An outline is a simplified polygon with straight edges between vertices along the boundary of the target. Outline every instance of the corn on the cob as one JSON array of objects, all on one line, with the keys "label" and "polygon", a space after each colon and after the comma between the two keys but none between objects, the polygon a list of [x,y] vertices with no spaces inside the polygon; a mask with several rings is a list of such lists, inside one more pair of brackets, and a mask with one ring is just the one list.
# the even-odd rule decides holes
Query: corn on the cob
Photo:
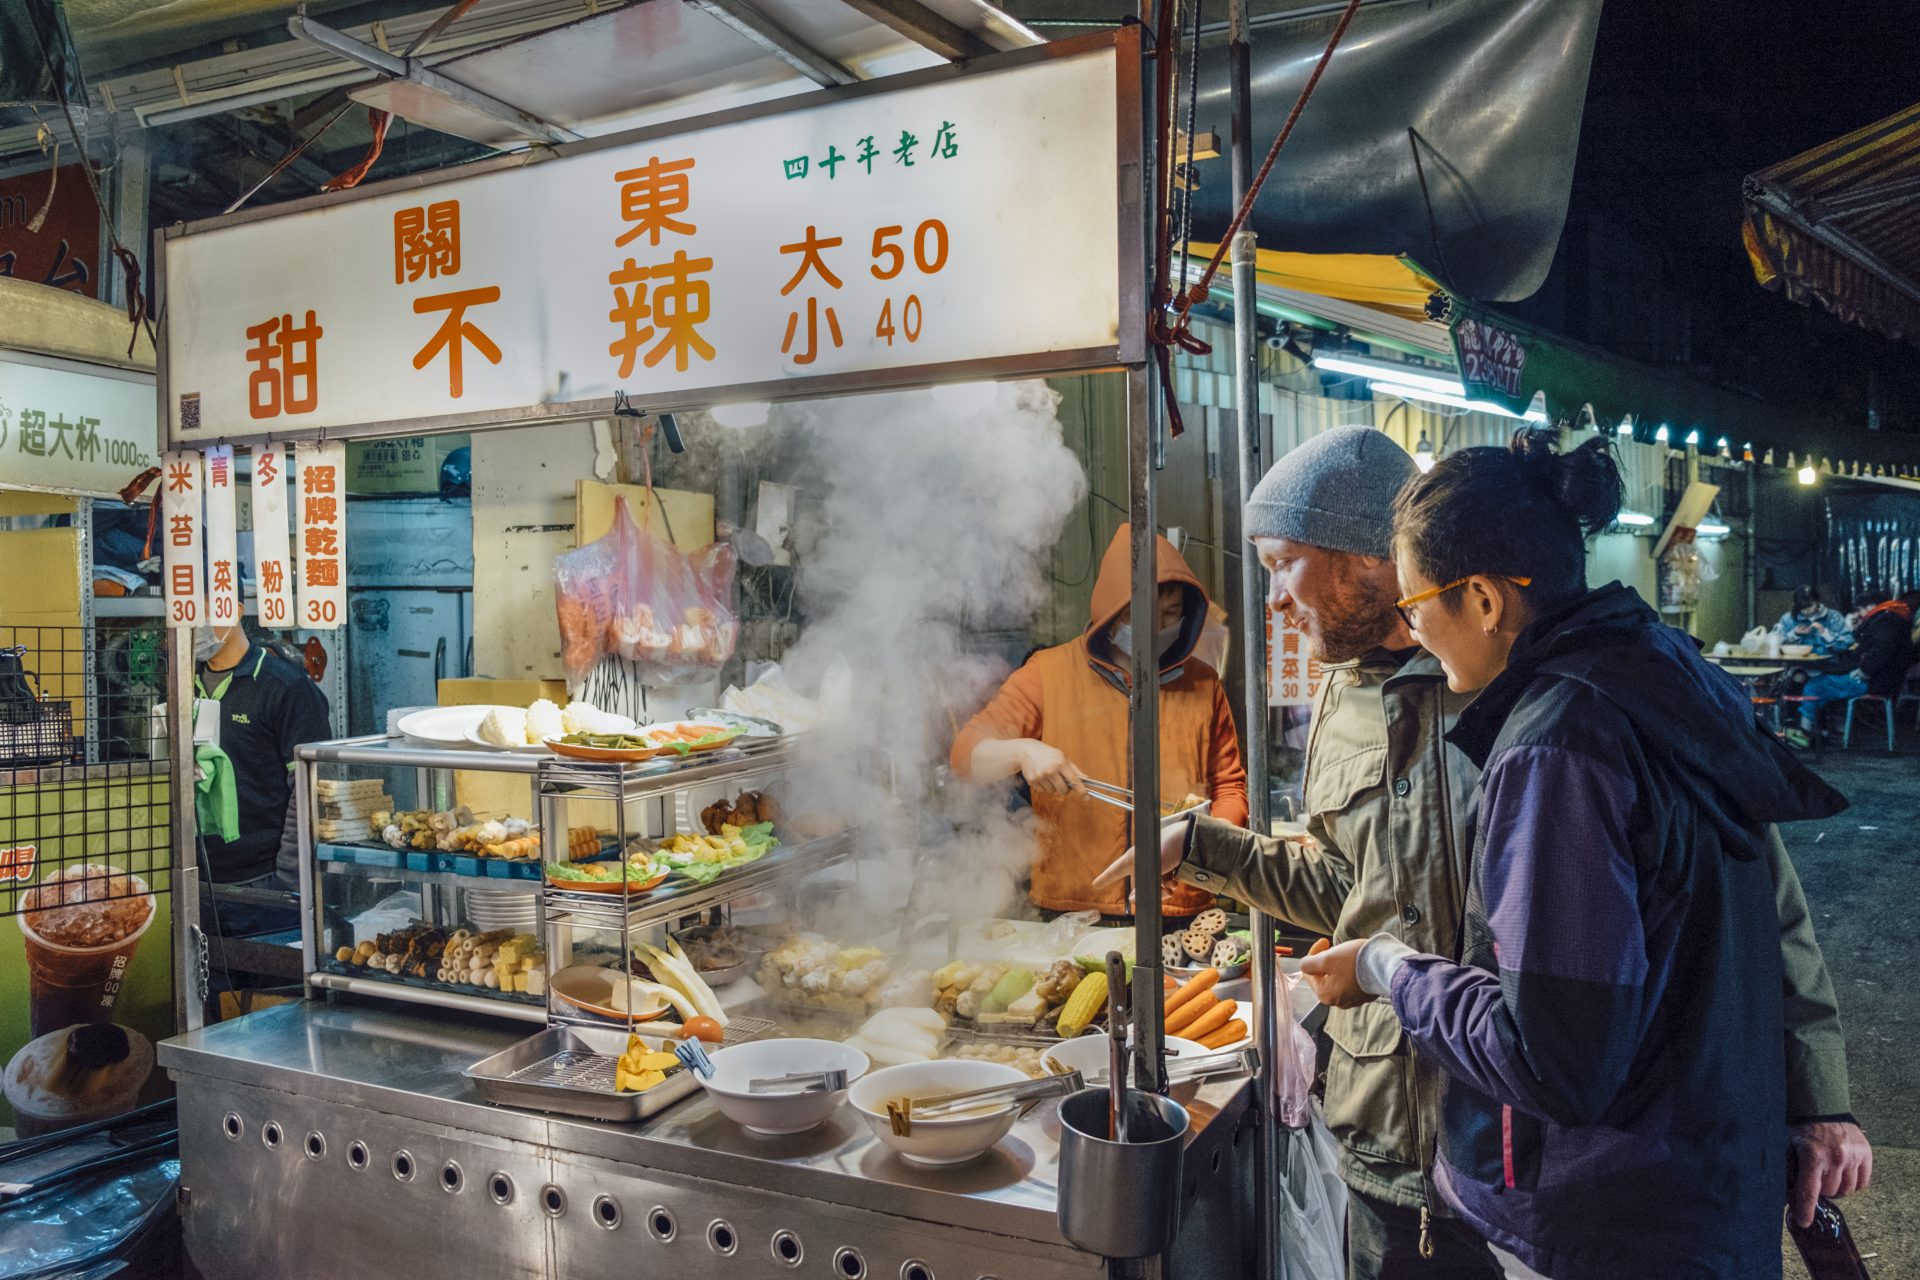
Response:
[{"label": "corn on the cob", "polygon": [[1084,977],[1074,989],[1057,1021],[1058,1032],[1064,1038],[1076,1037],[1089,1026],[1105,1003],[1108,995],[1108,982],[1105,972],[1093,972]]}]

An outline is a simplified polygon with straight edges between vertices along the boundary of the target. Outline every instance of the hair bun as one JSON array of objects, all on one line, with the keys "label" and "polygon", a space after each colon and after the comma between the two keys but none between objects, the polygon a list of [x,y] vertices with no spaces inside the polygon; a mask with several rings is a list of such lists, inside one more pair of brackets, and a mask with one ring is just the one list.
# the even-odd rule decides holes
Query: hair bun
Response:
[{"label": "hair bun", "polygon": [[1516,430],[1509,447],[1525,481],[1550,498],[1574,519],[1584,536],[1591,537],[1613,524],[1622,506],[1623,488],[1619,468],[1609,441],[1602,437],[1589,438],[1567,453],[1557,452],[1558,432],[1551,427],[1537,426]]}]

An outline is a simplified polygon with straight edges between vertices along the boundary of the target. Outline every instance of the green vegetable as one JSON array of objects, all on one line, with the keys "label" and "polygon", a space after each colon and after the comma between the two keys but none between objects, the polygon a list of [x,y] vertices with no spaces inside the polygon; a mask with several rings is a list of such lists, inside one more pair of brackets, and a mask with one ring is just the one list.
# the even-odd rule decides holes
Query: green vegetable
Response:
[{"label": "green vegetable", "polygon": [[1035,976],[1031,970],[1015,969],[1009,971],[991,990],[981,1002],[981,1010],[985,1013],[1002,1013],[1015,1001],[1019,999],[1035,986]]},{"label": "green vegetable", "polygon": [[[1087,973],[1106,973],[1106,964],[1104,956],[1082,956],[1074,958],[1074,963]],[[1127,981],[1131,983],[1134,967],[1134,961],[1132,957],[1125,957],[1125,973]]]},{"label": "green vegetable", "polygon": [[548,863],[545,868],[548,879],[563,882],[609,883],[622,878],[617,869],[624,867],[624,880],[637,883],[652,879],[659,874],[658,869],[646,864],[624,863],[590,863],[570,864]]}]

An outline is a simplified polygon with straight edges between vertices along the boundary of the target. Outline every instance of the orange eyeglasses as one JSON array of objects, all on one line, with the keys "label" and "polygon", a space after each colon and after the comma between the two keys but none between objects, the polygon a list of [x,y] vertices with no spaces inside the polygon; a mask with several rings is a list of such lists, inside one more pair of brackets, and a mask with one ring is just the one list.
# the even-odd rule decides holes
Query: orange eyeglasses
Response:
[{"label": "orange eyeglasses", "polygon": [[1410,629],[1415,629],[1414,607],[1463,586],[1475,576],[1488,576],[1500,581],[1505,581],[1522,588],[1530,586],[1532,579],[1528,577],[1501,575],[1470,575],[1444,585],[1422,591],[1396,601],[1395,608]]}]

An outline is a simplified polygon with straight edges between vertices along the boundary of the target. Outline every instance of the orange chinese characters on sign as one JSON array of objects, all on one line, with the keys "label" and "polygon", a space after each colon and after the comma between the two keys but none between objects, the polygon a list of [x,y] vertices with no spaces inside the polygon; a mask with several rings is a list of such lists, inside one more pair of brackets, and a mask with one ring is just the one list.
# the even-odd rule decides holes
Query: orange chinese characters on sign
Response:
[{"label": "orange chinese characters on sign", "polygon": [[698,231],[694,224],[679,220],[678,216],[689,211],[691,194],[688,174],[695,166],[694,158],[664,163],[655,155],[640,167],[616,173],[615,178],[621,185],[621,214],[628,227],[615,240],[616,247],[624,246],[641,235],[647,233],[653,246],[659,247],[663,231],[690,237]]},{"label": "orange chinese characters on sign", "polygon": [[401,209],[394,213],[394,264],[396,285],[415,282],[424,276],[435,279],[459,273],[461,258],[459,203],[456,199],[427,205]]},{"label": "orange chinese characters on sign", "polygon": [[[628,378],[643,353],[646,367],[654,368],[672,354],[677,372],[686,372],[694,356],[712,362],[717,352],[699,330],[711,317],[711,288],[706,276],[713,268],[713,258],[692,256],[678,248],[669,260],[648,265],[630,256],[607,276],[614,295],[608,318],[618,330],[607,351],[619,361],[617,377]],[[613,243],[620,248],[646,235],[649,244],[658,248],[664,234],[693,237],[699,228],[680,216],[690,211],[692,158],[667,162],[654,155],[643,165],[613,175],[620,188],[620,215],[626,226]]]},{"label": "orange chinese characters on sign", "polygon": [[497,302],[502,294],[497,285],[417,298],[411,304],[416,315],[445,310],[446,316],[427,344],[413,358],[414,367],[421,370],[444,348],[448,353],[449,394],[456,399],[464,394],[463,360],[465,344],[470,341],[476,350],[492,364],[498,365],[502,358],[501,349],[466,314],[469,307]]},{"label": "orange chinese characters on sign", "polygon": [[318,406],[317,347],[325,332],[319,325],[314,311],[308,310],[303,325],[296,326],[291,313],[272,318],[244,330],[249,343],[245,359],[255,367],[248,377],[248,404],[250,416],[257,420],[313,412]]},{"label": "orange chinese characters on sign", "polygon": [[338,471],[332,467],[312,467],[303,471],[303,488],[301,565],[304,584],[308,587],[334,587],[340,584],[339,546],[337,493]]},{"label": "orange chinese characters on sign", "polygon": [[[844,282],[826,265],[823,251],[843,244],[842,237],[820,237],[815,227],[809,225],[802,241],[781,246],[781,254],[798,254],[802,258],[793,275],[780,290],[781,296],[788,296],[811,274],[817,274],[829,289],[839,290]],[[781,350],[783,354],[792,354],[796,365],[812,364],[818,357],[819,324],[822,308],[817,294],[809,293],[806,298],[804,346],[801,352],[794,354],[795,339],[801,322],[801,312],[797,309],[789,315]],[[844,344],[838,317],[832,305],[826,305],[824,312],[832,345],[837,348]]]},{"label": "orange chinese characters on sign", "polygon": [[712,270],[712,258],[692,258],[679,249],[672,260],[653,267],[639,267],[631,257],[608,278],[615,290],[615,304],[608,317],[623,330],[609,346],[609,353],[619,358],[619,377],[631,375],[637,354],[659,334],[662,340],[645,354],[645,364],[651,369],[672,352],[677,372],[688,370],[690,354],[698,354],[703,361],[711,361],[717,352],[697,330],[711,315],[710,283],[694,277]]}]

